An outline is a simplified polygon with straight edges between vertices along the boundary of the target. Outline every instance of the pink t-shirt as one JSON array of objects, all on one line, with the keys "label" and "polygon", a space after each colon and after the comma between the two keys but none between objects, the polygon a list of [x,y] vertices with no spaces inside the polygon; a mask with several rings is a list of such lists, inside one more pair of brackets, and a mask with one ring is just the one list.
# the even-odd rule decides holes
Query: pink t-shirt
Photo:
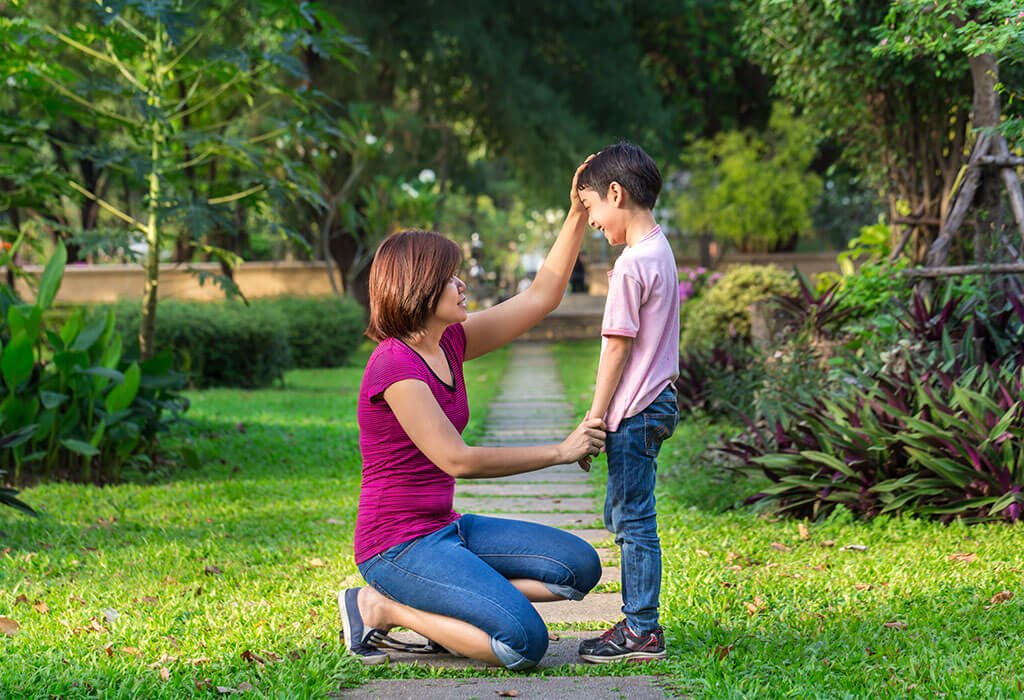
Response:
[{"label": "pink t-shirt", "polygon": [[383,397],[384,391],[393,383],[408,379],[423,381],[431,390],[441,409],[461,434],[468,421],[469,413],[463,373],[466,339],[462,324],[454,324],[445,330],[440,341],[454,380],[454,386],[449,386],[436,376],[421,356],[400,340],[389,338],[379,344],[368,360],[358,398],[359,443],[363,462],[361,491],[354,538],[355,560],[357,564],[400,543],[435,531],[452,523],[460,517],[453,509],[454,479],[435,465],[421,452],[407,435]]},{"label": "pink t-shirt", "polygon": [[652,403],[661,392],[678,377],[679,355],[679,313],[678,274],[672,250],[660,227],[656,226],[638,242],[624,250],[609,273],[609,288],[602,326],[602,352],[608,336],[623,336],[633,338],[633,344],[620,381],[611,401],[605,418],[609,431],[617,430],[621,421],[639,413]]}]

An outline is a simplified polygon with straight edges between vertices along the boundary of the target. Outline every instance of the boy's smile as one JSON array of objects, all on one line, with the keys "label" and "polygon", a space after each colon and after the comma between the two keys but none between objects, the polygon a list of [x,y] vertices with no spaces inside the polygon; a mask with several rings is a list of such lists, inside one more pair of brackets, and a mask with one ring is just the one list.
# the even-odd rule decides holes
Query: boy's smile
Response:
[{"label": "boy's smile", "polygon": [[614,187],[609,187],[608,196],[603,198],[597,191],[591,188],[585,188],[580,191],[579,196],[588,213],[588,222],[591,227],[602,232],[610,245],[614,246],[626,244],[626,228],[622,209],[614,204],[615,196]]}]

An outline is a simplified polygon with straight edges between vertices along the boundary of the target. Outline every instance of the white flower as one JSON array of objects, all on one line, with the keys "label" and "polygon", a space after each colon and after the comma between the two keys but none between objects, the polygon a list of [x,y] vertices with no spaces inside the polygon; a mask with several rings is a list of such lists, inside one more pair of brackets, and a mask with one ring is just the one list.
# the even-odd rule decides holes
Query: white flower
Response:
[{"label": "white flower", "polygon": [[16,86],[17,82],[15,78],[11,76],[7,78],[6,83],[7,85],[12,87]]},{"label": "white flower", "polygon": [[436,180],[436,176],[435,172],[431,169],[424,169],[419,172],[418,179],[421,183],[428,184],[433,184]]},{"label": "white flower", "polygon": [[418,198],[419,194],[417,190],[408,183],[402,182],[401,189],[408,194],[411,198]]},{"label": "white flower", "polygon": [[372,134],[367,134],[365,137],[365,141],[367,145],[374,145],[378,140],[376,136]]}]

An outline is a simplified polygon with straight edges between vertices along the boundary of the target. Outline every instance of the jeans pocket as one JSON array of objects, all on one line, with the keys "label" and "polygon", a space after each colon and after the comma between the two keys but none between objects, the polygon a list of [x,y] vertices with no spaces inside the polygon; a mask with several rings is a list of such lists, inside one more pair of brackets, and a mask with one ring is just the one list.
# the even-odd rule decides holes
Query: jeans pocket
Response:
[{"label": "jeans pocket", "polygon": [[396,545],[381,553],[378,556],[385,561],[395,563],[417,546],[424,538],[421,536]]},{"label": "jeans pocket", "polygon": [[650,457],[656,457],[660,449],[662,443],[672,435],[678,422],[678,412],[664,413],[658,412],[644,413],[644,441],[645,453]]}]

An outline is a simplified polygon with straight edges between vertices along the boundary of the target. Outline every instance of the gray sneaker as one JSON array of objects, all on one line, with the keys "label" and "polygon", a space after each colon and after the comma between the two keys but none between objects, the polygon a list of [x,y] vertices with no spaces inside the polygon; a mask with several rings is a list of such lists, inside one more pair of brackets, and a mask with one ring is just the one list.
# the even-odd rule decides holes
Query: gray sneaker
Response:
[{"label": "gray sneaker", "polygon": [[357,598],[360,588],[350,588],[338,592],[339,611],[343,627],[343,638],[346,649],[352,654],[358,657],[365,665],[373,665],[385,663],[389,660],[389,654],[373,645],[372,640],[387,633],[377,628],[365,628],[358,609]]}]

